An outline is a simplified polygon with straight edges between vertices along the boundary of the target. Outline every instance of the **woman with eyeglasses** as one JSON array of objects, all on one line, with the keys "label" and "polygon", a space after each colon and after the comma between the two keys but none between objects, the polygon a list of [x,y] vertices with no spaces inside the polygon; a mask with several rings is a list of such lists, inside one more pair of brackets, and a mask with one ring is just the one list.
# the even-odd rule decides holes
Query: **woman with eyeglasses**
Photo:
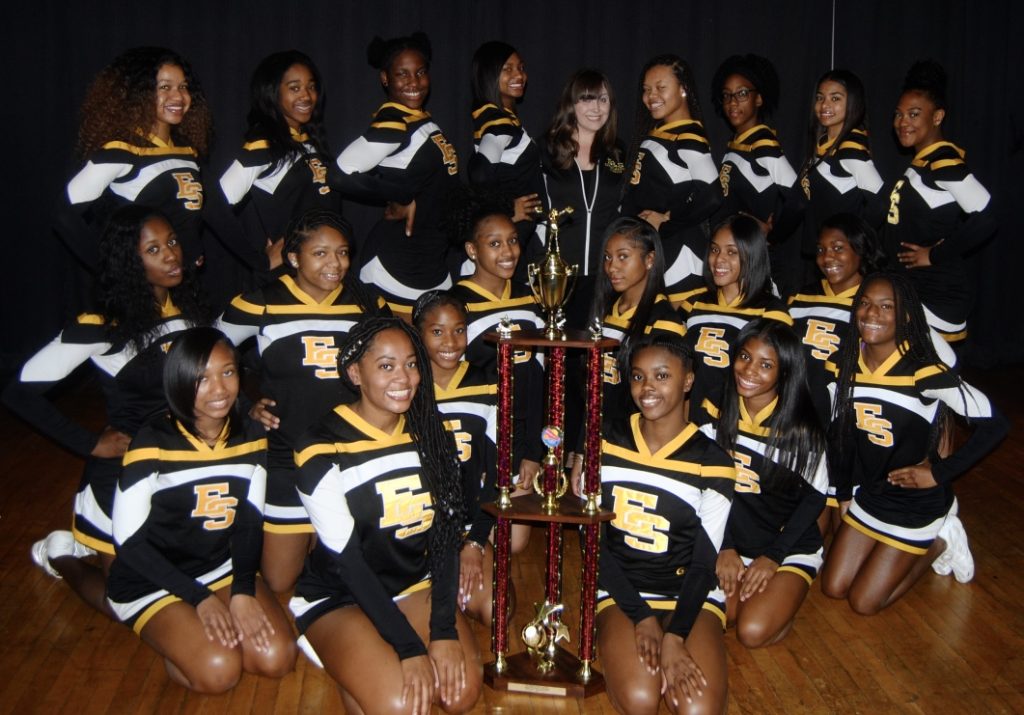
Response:
[{"label": "woman with eyeglasses", "polygon": [[715,72],[712,85],[712,104],[734,133],[723,159],[719,176],[724,198],[718,216],[724,217],[742,213],[750,214],[764,225],[768,239],[772,278],[782,295],[792,294],[800,285],[799,242],[788,240],[799,222],[804,208],[804,200],[797,183],[797,174],[787,159],[774,129],[767,125],[778,103],[780,82],[771,61],[757,55],[733,55],[724,61]]}]

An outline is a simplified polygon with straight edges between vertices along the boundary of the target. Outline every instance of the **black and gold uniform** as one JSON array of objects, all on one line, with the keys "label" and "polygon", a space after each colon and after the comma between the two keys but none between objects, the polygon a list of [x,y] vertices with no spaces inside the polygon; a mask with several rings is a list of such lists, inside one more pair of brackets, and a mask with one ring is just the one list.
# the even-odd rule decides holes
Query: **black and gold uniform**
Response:
[{"label": "black and gold uniform", "polygon": [[[967,319],[971,306],[971,290],[964,256],[979,246],[991,236],[996,226],[989,193],[970,171],[964,159],[964,150],[949,142],[941,141],[922,149],[914,158],[903,176],[896,183],[889,196],[889,210],[882,234],[884,248],[892,265],[899,270],[905,270],[925,306],[928,323],[950,342],[963,341],[967,334]],[[931,248],[929,256],[930,266],[905,269],[896,258],[902,242]]]},{"label": "black and gold uniform", "polygon": [[466,506],[468,539],[482,545],[487,543],[495,519],[480,509],[480,505],[496,499],[496,471],[497,387],[494,375],[463,361],[445,389],[435,384],[435,398],[446,427],[453,435],[463,478],[463,493]]},{"label": "black and gold uniform", "polygon": [[[183,248],[185,260],[191,265],[203,255],[201,210],[204,204],[204,194],[196,150],[190,147],[181,147],[165,142],[155,135],[140,133],[139,145],[118,141],[111,141],[89,158],[85,165],[67,184],[66,194],[72,209],[80,213],[97,238],[75,237],[90,242],[96,241],[111,214],[116,208],[128,204],[141,204],[160,210],[170,221]],[[97,255],[95,247],[79,249],[71,247],[89,265],[94,265]]]},{"label": "black and gold uniform", "polygon": [[730,375],[730,347],[742,328],[750,321],[761,317],[776,320],[792,326],[793,322],[782,301],[768,294],[743,306],[745,298],[741,295],[728,303],[720,290],[713,291],[706,289],[690,297],[683,303],[682,312],[685,316],[686,338],[695,351],[695,377],[689,399],[692,406],[700,406],[706,398],[714,404],[721,404],[721,392],[725,381]]},{"label": "black and gold uniform", "polygon": [[446,289],[452,285],[447,263],[448,236],[442,228],[447,194],[458,184],[458,163],[455,151],[429,113],[387,101],[376,112],[368,130],[344,149],[336,160],[341,173],[337,178],[337,188],[344,196],[369,203],[392,202],[403,204],[416,200],[413,236],[405,236],[405,221],[382,220],[375,225],[363,246],[360,279],[377,287],[395,312],[408,316],[416,299],[429,289]]},{"label": "black and gold uniform", "polygon": [[703,260],[706,253],[710,232],[707,222],[722,202],[722,193],[718,179],[718,172],[702,122],[694,120],[683,120],[655,126],[641,144],[623,199],[621,209],[622,215],[635,216],[646,209],[671,214],[671,218],[660,226],[659,231],[665,252],[665,291],[671,294],[702,285]]},{"label": "black and gold uniform", "polygon": [[163,387],[164,355],[178,334],[189,327],[169,298],[161,310],[161,317],[146,348],[139,353],[129,344],[112,345],[108,340],[106,321],[100,314],[81,314],[53,340],[25,363],[16,379],[9,384],[3,395],[5,404],[39,431],[86,460],[74,507],[73,533],[79,542],[97,551],[114,554],[111,519],[117,480],[121,470],[121,459],[89,456],[101,436],[64,416],[44,395],[87,360],[96,368],[106,405],[106,421],[110,428],[134,437],[144,424],[167,408]]},{"label": "black and gold uniform", "polygon": [[228,421],[213,447],[191,433],[179,422],[168,415],[158,418],[138,432],[125,456],[114,502],[113,531],[117,555],[111,567],[107,587],[107,598],[118,618],[139,633],[158,611],[178,600],[195,606],[228,583],[233,594],[253,595],[262,547],[261,523],[266,479],[265,464],[267,442],[262,425],[247,419],[234,430]]},{"label": "black and gold uniform", "polygon": [[[497,374],[497,343],[487,341],[484,336],[489,332],[496,331],[500,322],[506,317],[514,329],[538,329],[544,326],[540,309],[529,288],[508,280],[501,296],[494,295],[469,279],[464,279],[451,288],[451,293],[465,304],[467,311],[467,347],[464,359],[478,368]],[[542,355],[530,349],[515,350],[513,357],[513,400],[514,422],[513,469],[517,469],[523,457],[538,462],[545,452],[540,439],[544,416],[545,379]]]},{"label": "black and gold uniform", "polygon": [[[235,297],[216,324],[237,346],[254,337],[260,357],[261,396],[277,402],[270,410],[280,418],[280,428],[269,433],[268,480],[264,529],[276,533],[311,533],[313,529],[296,491],[293,452],[298,439],[309,426],[340,402],[355,400],[356,395],[344,388],[337,369],[337,353],[342,343],[364,312],[344,283],[319,302],[304,292],[290,276],[286,275],[264,287]],[[378,298],[378,307],[383,308],[383,300]]]},{"label": "black and gold uniform", "polygon": [[[823,562],[822,535],[815,521],[825,506],[828,481],[825,454],[812,455],[808,464],[795,465],[778,461],[775,455],[767,456],[771,433],[777,423],[775,413],[778,397],[756,415],[749,415],[742,399],[738,401],[739,415],[734,453],[736,472],[735,491],[722,548],[736,550],[746,565],[762,555],[779,564],[779,570],[795,573],[811,584]],[[700,428],[713,440],[717,434],[719,411],[717,407],[706,400],[702,408],[712,420]]]},{"label": "black and gold uniform", "polygon": [[787,240],[797,227],[805,209],[805,197],[797,182],[797,175],[785,155],[773,129],[760,124],[733,138],[729,143],[720,168],[719,177],[724,197],[718,216],[723,219],[738,213],[749,213],[761,221],[773,219],[771,232],[768,237],[773,279],[783,295],[794,293],[803,282],[797,241]]},{"label": "black and gold uniform", "polygon": [[401,659],[426,654],[426,647],[392,599],[422,588],[431,588],[430,640],[456,639],[455,614],[458,571],[455,552],[444,579],[431,581],[427,556],[428,532],[435,516],[417,450],[401,416],[393,433],[384,433],[362,419],[343,404],[309,430],[299,443],[295,456],[299,476],[298,487],[319,539],[297,583],[290,607],[301,634],[319,617],[335,609],[354,604],[358,605]]},{"label": "black and gold uniform", "polygon": [[716,583],[715,568],[727,522],[734,488],[735,472],[732,458],[691,423],[675,438],[652,455],[641,434],[639,413],[626,420],[618,419],[608,425],[602,445],[601,488],[602,506],[615,512],[616,518],[604,527],[600,554],[598,612],[614,602],[635,624],[659,610],[675,611],[665,631],[687,637],[702,607],[715,613],[725,626],[724,595]]},{"label": "black and gold uniform", "polygon": [[267,139],[257,134],[250,136],[220,179],[220,187],[227,201],[239,216],[249,243],[246,247],[250,265],[263,267],[265,263],[264,252],[267,239],[274,241],[284,236],[289,221],[311,209],[322,209],[341,214],[342,202],[339,194],[331,189],[329,175],[336,171],[329,159],[321,155],[310,142],[308,135],[291,128],[291,137],[303,146],[303,153],[294,152],[275,162]]},{"label": "black and gold uniform", "polygon": [[884,207],[881,191],[884,183],[871,158],[866,130],[855,129],[836,147],[837,139],[829,140],[826,134],[817,144],[814,155],[800,181],[807,203],[801,249],[805,259],[814,260],[821,224],[827,219],[839,213],[847,213],[862,217],[871,226],[876,227],[882,220]]},{"label": "black and gold uniform", "polygon": [[[926,553],[953,501],[952,481],[967,471],[1002,439],[1009,425],[982,392],[958,380],[945,366],[920,364],[898,349],[877,370],[871,371],[860,357],[854,386],[852,404],[855,428],[837,436],[839,442],[829,446],[836,451],[830,462],[839,501],[854,499],[843,520],[872,538],[913,554]],[[976,427],[966,443],[945,459],[927,448],[942,405],[971,420]],[[889,471],[921,463],[927,458],[937,485],[931,488],[909,489],[888,483]],[[836,374],[836,364],[829,362],[830,371]]]}]

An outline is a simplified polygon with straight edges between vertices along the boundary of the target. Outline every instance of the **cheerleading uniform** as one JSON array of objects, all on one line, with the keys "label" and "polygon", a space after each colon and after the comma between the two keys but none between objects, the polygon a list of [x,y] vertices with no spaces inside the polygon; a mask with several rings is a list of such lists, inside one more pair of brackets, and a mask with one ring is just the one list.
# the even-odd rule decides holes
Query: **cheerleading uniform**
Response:
[{"label": "cheerleading uniform", "polygon": [[[836,450],[830,462],[839,501],[854,499],[843,521],[872,538],[909,553],[924,554],[933,541],[953,501],[952,481],[964,473],[995,447],[1009,429],[1006,421],[984,394],[963,382],[944,366],[921,364],[905,353],[902,346],[872,372],[859,356],[851,404],[855,419],[855,428],[838,435],[839,443],[830,445]],[[969,419],[976,427],[966,443],[945,459],[928,447],[942,405]],[[929,488],[905,488],[888,482],[889,471],[921,463],[927,458],[937,485]],[[835,364],[828,363],[832,373],[839,374]]]},{"label": "cheerleading uniform", "polygon": [[665,252],[665,285],[669,294],[702,284],[703,263],[709,239],[708,219],[715,213],[723,199],[718,174],[703,125],[697,120],[684,120],[660,125],[654,128],[641,144],[621,206],[622,215],[634,216],[645,210],[671,214],[670,219],[662,224],[659,231]]},{"label": "cheerleading uniform", "polygon": [[[971,306],[971,289],[964,256],[984,243],[995,231],[995,220],[989,193],[970,171],[964,159],[964,150],[949,142],[941,141],[924,148],[915,156],[903,177],[898,180],[890,193],[888,215],[882,231],[883,246],[893,267],[906,273],[926,308],[926,316],[930,325],[952,343],[964,340],[967,334],[967,319]],[[904,242],[932,248],[929,255],[930,266],[906,269],[896,260]]]},{"label": "cheerleading uniform", "polygon": [[190,147],[178,147],[150,134],[139,137],[140,145],[119,141],[109,142],[89,158],[86,164],[67,184],[66,193],[71,208],[80,214],[95,236],[96,245],[88,248],[74,245],[85,239],[74,235],[70,247],[90,266],[96,265],[98,237],[113,211],[126,204],[140,204],[160,210],[170,221],[183,248],[186,261],[192,266],[203,254],[201,211],[205,202],[196,150]]},{"label": "cheerleading uniform", "polygon": [[105,397],[108,426],[133,437],[149,419],[166,410],[166,400],[163,389],[163,368],[166,352],[178,334],[189,327],[169,298],[146,348],[139,353],[129,344],[112,345],[108,340],[105,319],[97,314],[82,314],[57,337],[26,362],[16,379],[9,384],[3,395],[5,404],[41,432],[61,445],[86,459],[81,481],[74,503],[73,533],[78,541],[94,550],[114,554],[111,519],[117,480],[121,472],[121,458],[102,458],[90,456],[99,436],[64,416],[44,394],[88,360],[98,369],[99,382]]},{"label": "cheerleading uniform", "polygon": [[107,599],[118,618],[139,633],[155,614],[172,603],[182,601],[195,606],[229,583],[233,594],[253,595],[262,546],[261,525],[266,473],[264,469],[267,444],[262,426],[250,419],[232,435],[227,423],[214,446],[209,446],[168,415],[157,419],[139,431],[126,455],[114,502],[113,531],[117,554],[111,568],[107,585]]},{"label": "cheerleading uniform", "polygon": [[405,236],[405,221],[380,220],[373,229],[364,245],[361,279],[377,287],[394,311],[408,316],[418,296],[429,289],[446,289],[452,285],[447,263],[448,238],[443,226],[447,194],[458,184],[458,164],[456,152],[428,112],[411,109],[395,102],[385,102],[376,112],[368,130],[344,149],[336,160],[341,172],[336,178],[337,188],[342,194],[360,201],[375,203],[391,201],[402,204],[417,201],[413,236]]},{"label": "cheerleading uniform", "polygon": [[402,416],[390,435],[367,423],[346,405],[339,406],[305,434],[294,456],[298,467],[298,487],[319,538],[299,579],[290,606],[301,634],[319,617],[342,606],[358,605],[401,659],[427,654],[426,647],[393,599],[423,588],[431,587],[430,640],[456,639],[455,616],[458,569],[455,550],[446,561],[446,574],[428,573],[428,533],[434,518],[433,503],[422,472],[419,456]]},{"label": "cheerleading uniform", "polygon": [[770,295],[765,295],[744,305],[744,295],[737,296],[731,303],[726,301],[721,291],[705,289],[689,298],[682,306],[682,311],[686,318],[686,335],[695,352],[695,377],[689,398],[691,406],[701,406],[706,398],[714,404],[720,404],[723,386],[730,373],[730,349],[734,340],[745,325],[756,318],[772,319],[793,326],[793,321],[781,300]]},{"label": "cheerleading uniform", "polygon": [[[295,487],[295,469],[293,451],[298,440],[308,427],[340,402],[352,401],[358,396],[344,387],[338,373],[337,352],[351,330],[364,315],[364,310],[356,301],[351,290],[342,285],[318,302],[303,291],[290,276],[286,275],[263,288],[235,297],[216,325],[238,345],[255,336],[261,364],[261,395],[277,402],[269,410],[280,418],[280,427],[269,433],[268,478],[264,530],[274,533],[311,533],[313,529]],[[376,298],[378,308],[384,309],[383,299]]]},{"label": "cheerleading uniform", "polygon": [[463,494],[466,507],[467,539],[482,545],[487,543],[495,519],[480,509],[480,504],[496,500],[496,474],[497,386],[492,375],[463,361],[445,389],[435,384],[435,396],[438,409],[443,417],[446,428],[452,433],[463,477]]},{"label": "cheerleading uniform", "polygon": [[639,414],[635,414],[608,426],[602,443],[601,498],[603,507],[615,512],[615,519],[605,525],[600,547],[598,612],[614,603],[635,624],[661,610],[674,611],[665,631],[686,638],[702,608],[715,612],[725,626],[725,598],[716,581],[715,570],[733,496],[735,473],[732,458],[692,424],[653,454],[643,439]]},{"label": "cheerleading uniform", "polygon": [[[815,521],[825,506],[828,481],[825,454],[812,455],[809,463],[800,466],[807,472],[794,470],[792,464],[780,462],[777,456],[768,453],[778,397],[754,416],[749,415],[743,402],[739,399],[739,418],[733,456],[736,468],[735,491],[722,548],[735,550],[747,565],[761,555],[779,564],[779,571],[796,573],[811,584],[823,562],[822,535]],[[706,401],[703,409],[713,420],[701,428],[712,440],[717,436],[719,409]],[[772,471],[768,474],[769,460]]]},{"label": "cheerleading uniform", "polygon": [[336,171],[329,160],[320,154],[307,135],[291,128],[292,139],[302,145],[302,151],[295,150],[275,162],[268,140],[258,133],[252,134],[220,179],[220,187],[228,203],[240,218],[248,243],[245,247],[246,262],[255,267],[265,267],[265,241],[282,238],[290,221],[311,209],[329,210],[341,214],[341,196],[330,188],[329,173]]}]

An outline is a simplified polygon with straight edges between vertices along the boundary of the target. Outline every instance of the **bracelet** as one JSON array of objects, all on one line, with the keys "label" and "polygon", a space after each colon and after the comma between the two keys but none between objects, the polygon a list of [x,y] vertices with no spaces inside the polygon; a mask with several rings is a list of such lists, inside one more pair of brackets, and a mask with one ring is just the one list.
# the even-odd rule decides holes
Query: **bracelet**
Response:
[{"label": "bracelet", "polygon": [[467,546],[476,549],[483,555],[485,554],[485,547],[482,545],[470,539],[466,539],[463,543],[463,547]]}]

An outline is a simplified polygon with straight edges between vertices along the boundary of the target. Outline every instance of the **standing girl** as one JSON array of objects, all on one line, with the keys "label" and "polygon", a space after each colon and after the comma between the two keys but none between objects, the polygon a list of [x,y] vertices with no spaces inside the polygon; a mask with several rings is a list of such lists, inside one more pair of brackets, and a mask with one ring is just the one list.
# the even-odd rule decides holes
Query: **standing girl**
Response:
[{"label": "standing girl", "polygon": [[[973,578],[973,564],[957,512],[951,483],[991,451],[1007,432],[1006,421],[983,394],[971,387],[942,364],[934,350],[920,302],[905,274],[876,274],[865,279],[854,299],[855,316],[834,365],[837,375],[834,416],[829,436],[835,452],[830,462],[840,503],[851,499],[822,573],[822,590],[827,596],[848,600],[854,612],[873,615],[895,602],[911,587],[942,553],[961,582]],[[976,426],[968,441],[950,455],[941,458],[936,448],[952,411],[966,417]]]},{"label": "standing girl", "polygon": [[713,420],[702,428],[735,459],[737,476],[732,506],[715,571],[727,598],[729,620],[735,624],[738,640],[750,649],[773,644],[785,637],[822,563],[822,536],[815,522],[825,505],[827,485],[824,432],[808,392],[802,351],[793,330],[781,322],[760,318],[745,325],[733,345],[733,379],[727,381],[721,404],[707,410]]},{"label": "standing girl", "polygon": [[676,55],[661,55],[650,60],[641,72],[640,102],[637,111],[637,138],[631,155],[633,166],[621,208],[623,215],[636,216],[646,220],[659,230],[662,244],[667,252],[664,257],[666,292],[670,295],[683,292],[701,284],[702,260],[706,252],[709,232],[707,221],[720,205],[722,198],[717,171],[702,122],[702,116],[692,72],[688,64]]},{"label": "standing girl", "polygon": [[352,198],[369,203],[389,202],[389,209],[368,235],[360,278],[376,287],[395,312],[408,318],[415,300],[426,290],[447,288],[452,285],[447,262],[448,237],[442,227],[447,193],[459,183],[456,151],[424,108],[430,89],[431,46],[423,32],[408,36],[386,41],[376,36],[367,49],[368,62],[379,72],[380,82],[387,99],[376,112],[367,132],[347,146],[336,160],[342,174],[338,179],[340,192]]},{"label": "standing girl", "polygon": [[170,413],[141,428],[126,454],[113,508],[113,532],[117,551],[108,582],[108,600],[115,613],[163,657],[170,679],[194,691],[212,694],[224,692],[237,684],[243,670],[268,677],[281,677],[292,670],[297,653],[290,626],[279,604],[257,575],[260,556],[262,512],[265,483],[266,440],[262,426],[244,417],[236,404],[240,386],[238,353],[222,333],[211,328],[195,328],[181,334],[170,348],[164,367],[164,388]]},{"label": "standing girl", "polygon": [[463,518],[462,480],[451,435],[446,431],[433,397],[431,365],[416,331],[396,318],[367,318],[352,330],[339,355],[338,369],[360,397],[350,405],[340,405],[306,433],[296,452],[300,493],[319,537],[290,603],[307,652],[318,658],[328,673],[339,683],[348,712],[387,710],[426,715],[435,701],[448,712],[466,712],[480,695],[482,670],[474,634],[456,606],[458,556]]}]

